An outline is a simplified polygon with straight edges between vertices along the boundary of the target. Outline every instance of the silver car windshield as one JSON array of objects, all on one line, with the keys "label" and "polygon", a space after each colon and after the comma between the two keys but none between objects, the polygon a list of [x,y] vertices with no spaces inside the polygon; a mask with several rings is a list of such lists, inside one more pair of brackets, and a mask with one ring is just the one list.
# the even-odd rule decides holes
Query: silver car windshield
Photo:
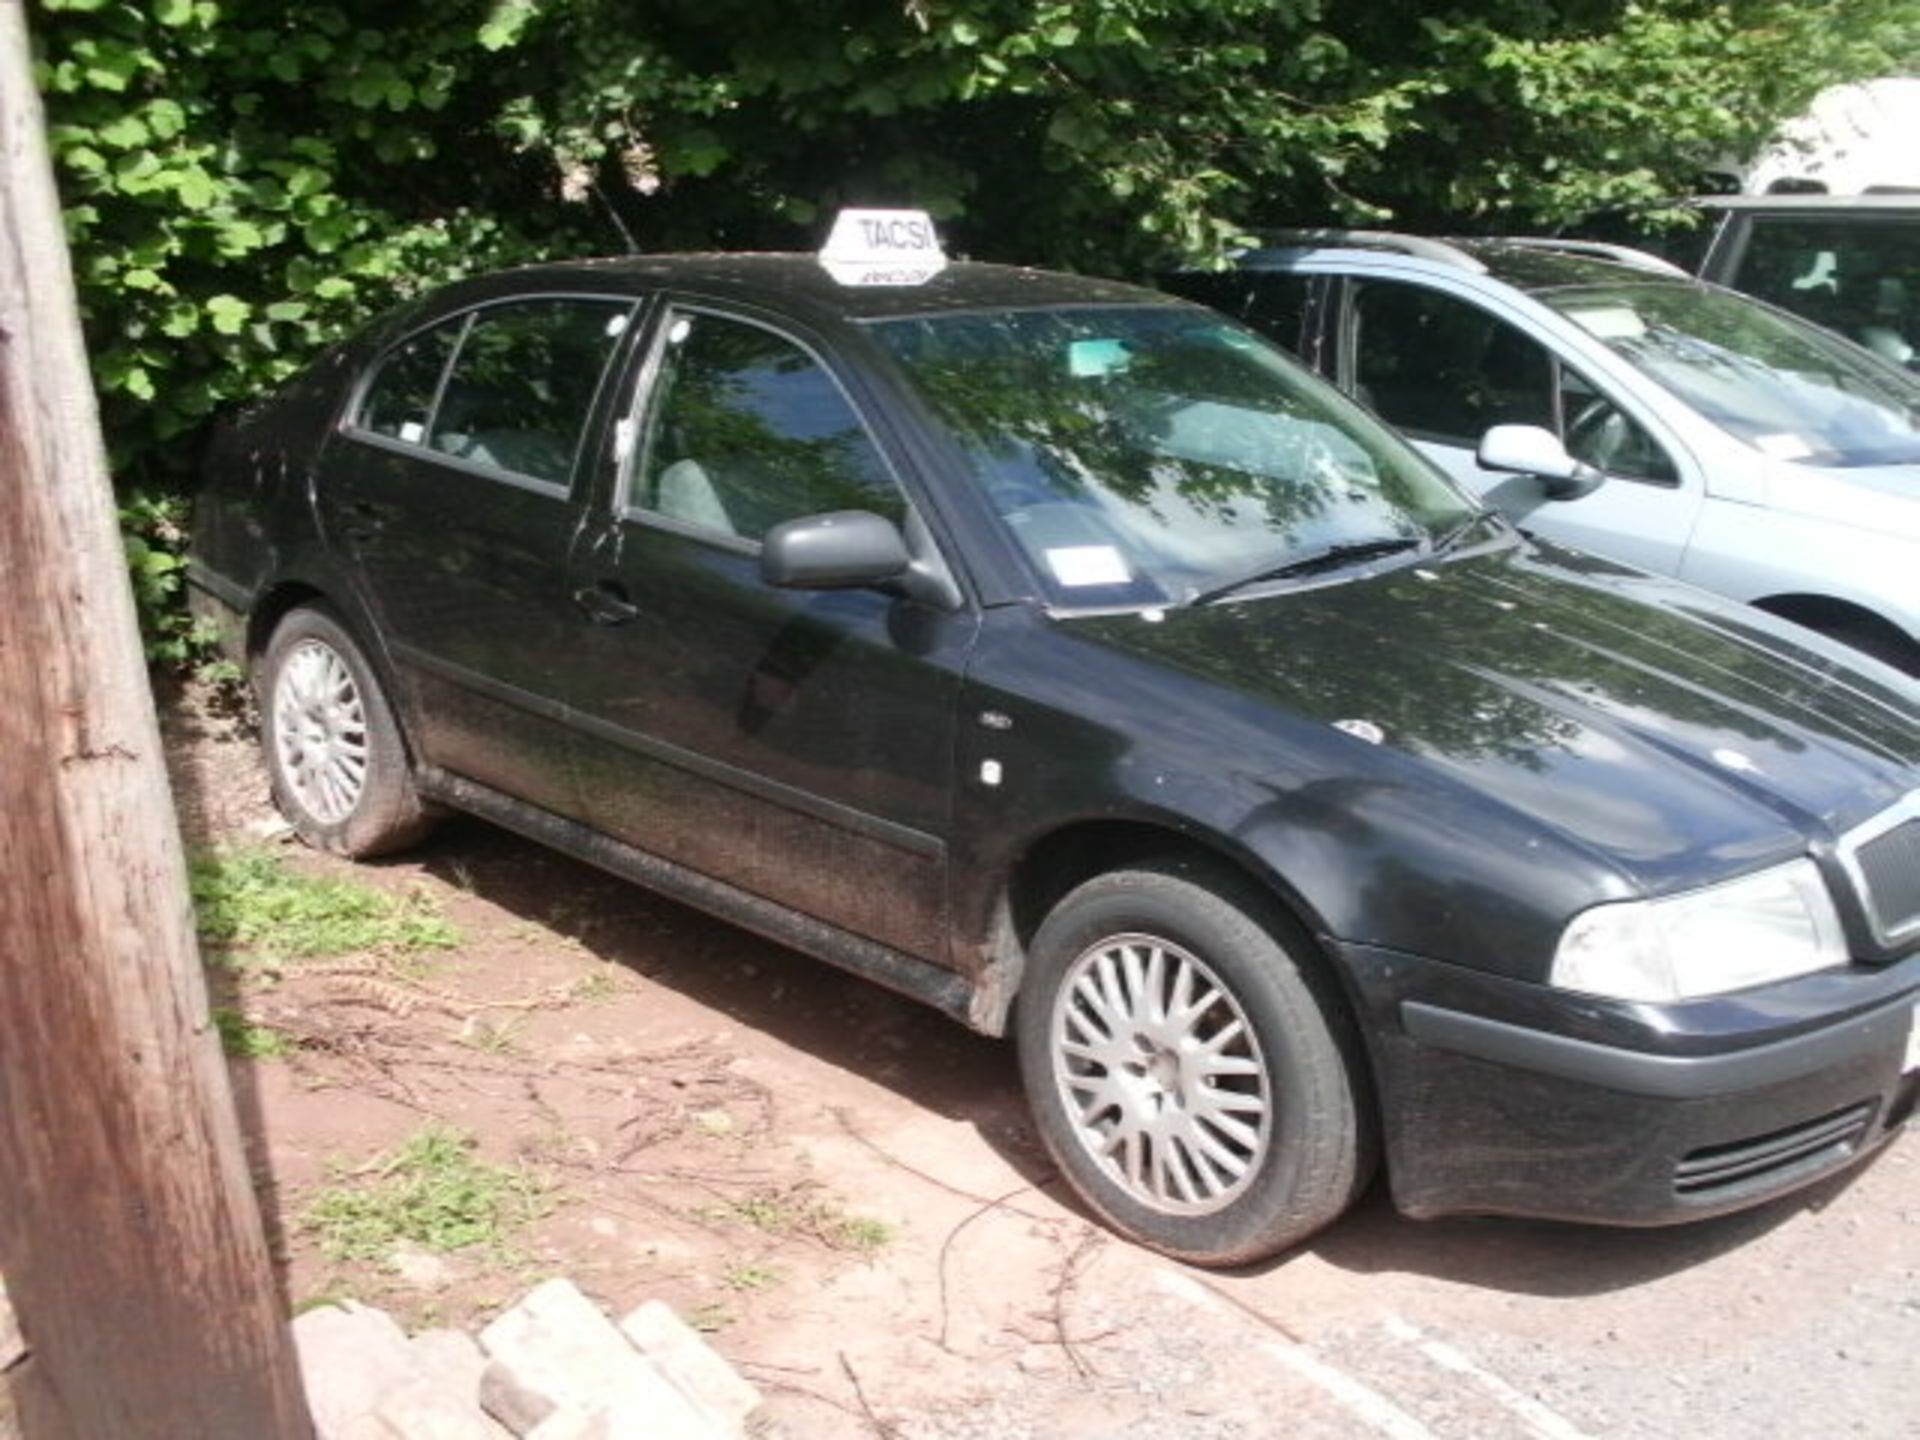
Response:
[{"label": "silver car windshield", "polygon": [[1257,581],[1297,561],[1322,574],[1324,562],[1420,555],[1480,513],[1442,475],[1376,421],[1253,333],[1199,309],[1153,306],[968,313],[880,322],[872,329],[956,440],[998,516],[1033,563],[1057,603],[1087,607],[1181,603]]},{"label": "silver car windshield", "polygon": [[1726,432],[1776,459],[1811,465],[1849,467],[1920,462],[1920,383],[1833,335],[1734,294],[1702,286],[1649,282],[1535,291],[1538,298],[1575,322]]}]

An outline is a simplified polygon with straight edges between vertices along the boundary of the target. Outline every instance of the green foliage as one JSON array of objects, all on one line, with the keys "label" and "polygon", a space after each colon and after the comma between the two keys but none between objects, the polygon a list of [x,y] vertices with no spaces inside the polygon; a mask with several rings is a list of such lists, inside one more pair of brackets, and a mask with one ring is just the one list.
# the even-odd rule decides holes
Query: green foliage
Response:
[{"label": "green foliage", "polygon": [[165,540],[211,419],[262,394],[375,310],[466,271],[590,250],[809,246],[843,203],[916,203],[944,221],[952,247],[978,256],[1141,275],[1168,261],[1213,257],[1252,225],[1337,221],[1480,230],[1539,224],[1681,190],[1714,157],[1748,148],[1828,83],[1899,70],[1920,48],[1920,11],[1908,0],[1495,0],[1419,13],[1381,0],[821,0],[803,7],[762,0],[498,0],[458,6],[358,0],[39,0],[33,28],[112,464],[129,503],[129,548],[157,656],[173,659],[192,647],[179,608],[177,548]]},{"label": "green foliage", "polygon": [[324,1253],[332,1260],[382,1259],[404,1242],[442,1253],[481,1247],[498,1252],[514,1232],[547,1212],[551,1204],[548,1188],[525,1171],[488,1165],[476,1159],[471,1135],[429,1124],[397,1149],[340,1178],[340,1182],[321,1191],[302,1215],[303,1226],[318,1236]]},{"label": "green foliage", "polygon": [[283,1058],[290,1048],[286,1035],[270,1026],[251,1021],[238,1009],[220,1008],[213,1011],[212,1018],[225,1054],[233,1059],[266,1060]]},{"label": "green foliage", "polygon": [[397,897],[361,884],[299,874],[270,852],[251,850],[197,857],[189,866],[190,889],[203,942],[218,949],[245,952],[269,961],[374,951],[402,956],[457,945],[458,933],[430,898],[418,891]]}]

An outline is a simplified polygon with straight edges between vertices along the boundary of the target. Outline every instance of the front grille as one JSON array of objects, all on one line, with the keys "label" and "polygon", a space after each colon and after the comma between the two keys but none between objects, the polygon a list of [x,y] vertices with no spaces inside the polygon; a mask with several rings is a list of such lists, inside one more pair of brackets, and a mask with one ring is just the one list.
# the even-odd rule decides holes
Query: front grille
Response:
[{"label": "front grille", "polygon": [[1810,1172],[1851,1155],[1869,1127],[1875,1103],[1864,1102],[1812,1121],[1762,1137],[1695,1150],[1682,1158],[1676,1167],[1674,1184],[1677,1195],[1706,1199],[1720,1192],[1761,1187],[1790,1178],[1785,1172]]},{"label": "front grille", "polygon": [[1911,819],[1861,844],[1855,853],[1867,905],[1877,931],[1883,939],[1893,940],[1920,924],[1920,818]]}]

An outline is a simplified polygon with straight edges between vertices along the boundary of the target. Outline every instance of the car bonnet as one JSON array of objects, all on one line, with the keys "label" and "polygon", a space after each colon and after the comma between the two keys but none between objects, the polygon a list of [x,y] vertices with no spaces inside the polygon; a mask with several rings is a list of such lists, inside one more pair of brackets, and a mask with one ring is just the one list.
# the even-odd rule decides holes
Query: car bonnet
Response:
[{"label": "car bonnet", "polygon": [[1795,643],[1790,626],[1692,589],[1550,546],[1520,548],[1167,612],[1154,624],[1132,616],[1086,617],[1066,622],[1077,635],[1182,670],[1218,703],[1261,705],[1278,765],[1329,762],[1320,738],[1303,748],[1300,728],[1333,727],[1345,743],[1335,761],[1372,774],[1391,768],[1403,785],[1460,787],[1609,864],[1649,894],[1709,882],[1833,838],[1920,784],[1920,690],[1880,667],[1856,667]]}]

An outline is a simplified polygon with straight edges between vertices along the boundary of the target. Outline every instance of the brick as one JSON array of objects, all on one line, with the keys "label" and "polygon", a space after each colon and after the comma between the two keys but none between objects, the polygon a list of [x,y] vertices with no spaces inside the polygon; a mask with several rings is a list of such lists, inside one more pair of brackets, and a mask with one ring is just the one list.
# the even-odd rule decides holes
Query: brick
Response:
[{"label": "brick", "polygon": [[397,1440],[512,1440],[511,1434],[481,1409],[477,1386],[464,1385],[457,1376],[424,1375],[383,1398],[374,1414],[390,1429]]},{"label": "brick", "polygon": [[[482,1401],[488,1411],[521,1436],[546,1423],[552,1435],[571,1413],[590,1419],[596,1410],[604,1416],[604,1440],[725,1440],[726,1430],[700,1411],[629,1343],[617,1327],[570,1282],[552,1279],[538,1287],[483,1329],[479,1340],[490,1361],[482,1380]],[[596,1434],[592,1429],[578,1430],[581,1440]]]},{"label": "brick", "polygon": [[744,1435],[747,1421],[763,1401],[759,1392],[663,1301],[649,1300],[620,1321],[621,1332],[662,1375],[730,1435]]},{"label": "brick", "polygon": [[350,1427],[372,1413],[384,1397],[415,1378],[417,1370],[408,1338],[385,1312],[348,1301],[345,1305],[321,1307],[299,1316],[291,1326],[307,1394],[319,1440],[344,1440]]},{"label": "brick", "polygon": [[439,1379],[448,1390],[457,1389],[477,1399],[482,1374],[487,1362],[478,1342],[466,1332],[448,1329],[421,1331],[411,1338],[410,1345],[418,1373]]}]

